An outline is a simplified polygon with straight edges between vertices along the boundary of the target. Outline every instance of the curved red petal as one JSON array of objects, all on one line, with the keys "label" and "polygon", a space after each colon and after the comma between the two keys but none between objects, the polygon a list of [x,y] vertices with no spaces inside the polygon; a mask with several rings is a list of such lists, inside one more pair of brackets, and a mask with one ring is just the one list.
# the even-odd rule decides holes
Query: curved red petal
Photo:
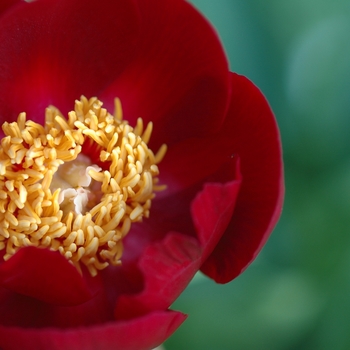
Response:
[{"label": "curved red petal", "polygon": [[40,249],[33,247],[27,247],[21,249],[8,260],[0,264],[0,286],[17,293],[38,299],[38,300],[52,304],[69,306],[83,303],[94,297],[85,281],[74,266],[68,263],[67,259],[57,252],[53,252],[46,249]]},{"label": "curved red petal", "polygon": [[125,67],[133,53],[138,32],[139,17],[132,0],[109,1],[105,0],[59,0],[37,0],[17,7],[0,21],[0,60],[1,64],[0,85],[0,115],[1,121],[10,121],[17,118],[18,113],[26,111],[29,119],[42,121],[46,107],[52,103],[65,113],[72,109],[75,100],[83,94],[89,97],[97,95],[100,90],[105,88]]},{"label": "curved red petal", "polygon": [[127,319],[148,313],[153,310],[161,310],[169,307],[185,288],[198,270],[201,263],[201,256],[202,250],[196,239],[178,233],[172,232],[167,235],[162,241],[151,244],[147,247],[138,264],[140,270],[143,274],[145,278],[145,283],[142,292],[134,295],[122,295],[118,300],[115,312],[116,319]]},{"label": "curved red petal", "polygon": [[266,241],[278,220],[282,207],[284,192],[283,165],[280,136],[274,116],[266,100],[258,88],[247,79],[236,74],[231,74],[232,90],[231,102],[221,134],[230,134],[232,145],[241,162],[242,184],[232,218],[224,234],[213,252],[201,268],[203,272],[220,283],[227,283],[242,272],[256,256]]},{"label": "curved red petal", "polygon": [[98,349],[109,350],[149,350],[163,343],[181,324],[185,320],[186,316],[182,313],[171,311],[158,311],[130,321],[125,321],[109,323],[93,327],[82,328],[63,330],[53,328],[33,329],[26,329],[14,327],[6,327],[0,326],[0,348],[4,350],[17,350],[23,348],[24,344],[26,350],[45,350],[49,349],[56,350],[62,349],[71,350],[94,350]]},{"label": "curved red petal", "polygon": [[197,230],[197,234],[203,248],[202,262],[212,253],[212,252],[224,233],[231,218],[236,203],[236,199],[240,189],[241,181],[240,175],[238,172],[236,179],[230,182],[224,184],[216,183],[207,183],[202,191],[198,193],[191,206],[192,217]]},{"label": "curved red petal", "polygon": [[136,0],[141,19],[141,33],[138,44],[138,50],[130,64],[120,77],[101,95],[101,99],[106,101],[118,96],[121,100],[125,117],[133,125],[137,117],[141,117],[146,121],[153,121],[155,126],[150,144],[156,148],[163,143],[171,144],[194,135],[199,137],[217,130],[222,122],[227,105],[229,94],[229,83],[228,66],[224,51],[215,32],[208,22],[186,1],[170,0],[165,1],[157,0]]}]

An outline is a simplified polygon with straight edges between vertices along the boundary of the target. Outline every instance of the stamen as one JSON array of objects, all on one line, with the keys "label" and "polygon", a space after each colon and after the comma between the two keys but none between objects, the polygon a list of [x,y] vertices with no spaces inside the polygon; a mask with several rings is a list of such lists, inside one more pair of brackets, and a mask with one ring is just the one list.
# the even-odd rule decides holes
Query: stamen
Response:
[{"label": "stamen", "polygon": [[[158,183],[158,165],[166,153],[166,145],[161,146],[156,155],[148,148],[147,144],[151,136],[153,126],[150,122],[144,130],[143,120],[139,117],[135,130],[124,120],[120,100],[116,98],[114,116],[102,107],[102,102],[95,98],[87,99],[83,96],[80,101],[75,101],[75,110],[68,113],[68,119],[64,118],[58,109],[51,106],[45,110],[45,126],[26,119],[26,113],[20,113],[16,122],[4,123],[2,127],[5,136],[0,143],[0,250],[5,250],[4,259],[8,259],[22,247],[29,245],[61,252],[81,273],[81,264],[85,265],[92,276],[110,264],[120,265],[123,252],[122,240],[129,232],[133,222],[138,222],[149,215],[152,200],[157,189],[162,188]],[[97,154],[97,159],[90,159],[91,154]],[[88,150],[83,154],[84,147]]]}]

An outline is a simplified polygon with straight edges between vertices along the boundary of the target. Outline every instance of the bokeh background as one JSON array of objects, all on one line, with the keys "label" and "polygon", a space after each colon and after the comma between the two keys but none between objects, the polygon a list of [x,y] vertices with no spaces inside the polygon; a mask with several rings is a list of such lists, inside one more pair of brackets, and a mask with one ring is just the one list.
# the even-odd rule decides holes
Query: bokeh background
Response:
[{"label": "bokeh background", "polygon": [[231,70],[247,76],[257,84],[267,97],[278,119],[283,141],[286,181],[286,198],[282,218],[259,257],[242,275],[228,285],[218,285],[198,274],[172,308],[187,312],[190,316],[181,327],[164,345],[166,350],[247,349],[271,350],[312,349],[350,349],[350,110],[350,0],[296,0],[292,1],[270,0],[193,0],[192,3],[216,26],[229,57]]}]

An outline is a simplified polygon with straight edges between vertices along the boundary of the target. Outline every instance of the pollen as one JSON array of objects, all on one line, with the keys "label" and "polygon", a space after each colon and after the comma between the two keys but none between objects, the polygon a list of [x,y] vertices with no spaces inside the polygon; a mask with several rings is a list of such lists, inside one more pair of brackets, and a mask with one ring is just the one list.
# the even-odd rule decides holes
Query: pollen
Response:
[{"label": "pollen", "polygon": [[115,99],[115,111],[113,115],[108,112],[97,98],[88,99],[83,96],[75,102],[74,110],[65,118],[57,108],[51,106],[46,109],[44,126],[27,119],[25,112],[18,115],[17,122],[5,123],[1,126],[5,135],[0,142],[0,250],[4,250],[4,260],[10,259],[21,247],[32,246],[58,251],[82,273],[82,266],[85,266],[92,276],[108,266],[121,264],[123,252],[123,239],[129,232],[133,224],[149,217],[152,200],[156,193],[165,187],[158,184],[159,171],[158,166],[166,152],[166,145],[161,146],[155,155],[147,145],[152,134],[152,122],[145,127],[140,117],[134,128],[123,120],[122,109],[119,99]]}]

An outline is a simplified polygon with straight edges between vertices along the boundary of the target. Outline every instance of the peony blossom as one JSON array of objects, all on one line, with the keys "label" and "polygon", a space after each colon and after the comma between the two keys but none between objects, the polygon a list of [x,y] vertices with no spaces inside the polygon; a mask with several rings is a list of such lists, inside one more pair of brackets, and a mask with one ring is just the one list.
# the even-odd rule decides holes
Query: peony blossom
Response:
[{"label": "peony blossom", "polygon": [[279,132],[271,109],[260,91],[247,78],[230,72],[224,51],[213,28],[190,4],[182,0],[38,0],[30,2],[5,0],[0,4],[0,115],[2,127],[0,157],[0,349],[151,349],[165,341],[186,318],[185,314],[168,309],[199,270],[218,283],[227,283],[240,274],[258,254],[279,218],[283,199],[283,172]]}]

